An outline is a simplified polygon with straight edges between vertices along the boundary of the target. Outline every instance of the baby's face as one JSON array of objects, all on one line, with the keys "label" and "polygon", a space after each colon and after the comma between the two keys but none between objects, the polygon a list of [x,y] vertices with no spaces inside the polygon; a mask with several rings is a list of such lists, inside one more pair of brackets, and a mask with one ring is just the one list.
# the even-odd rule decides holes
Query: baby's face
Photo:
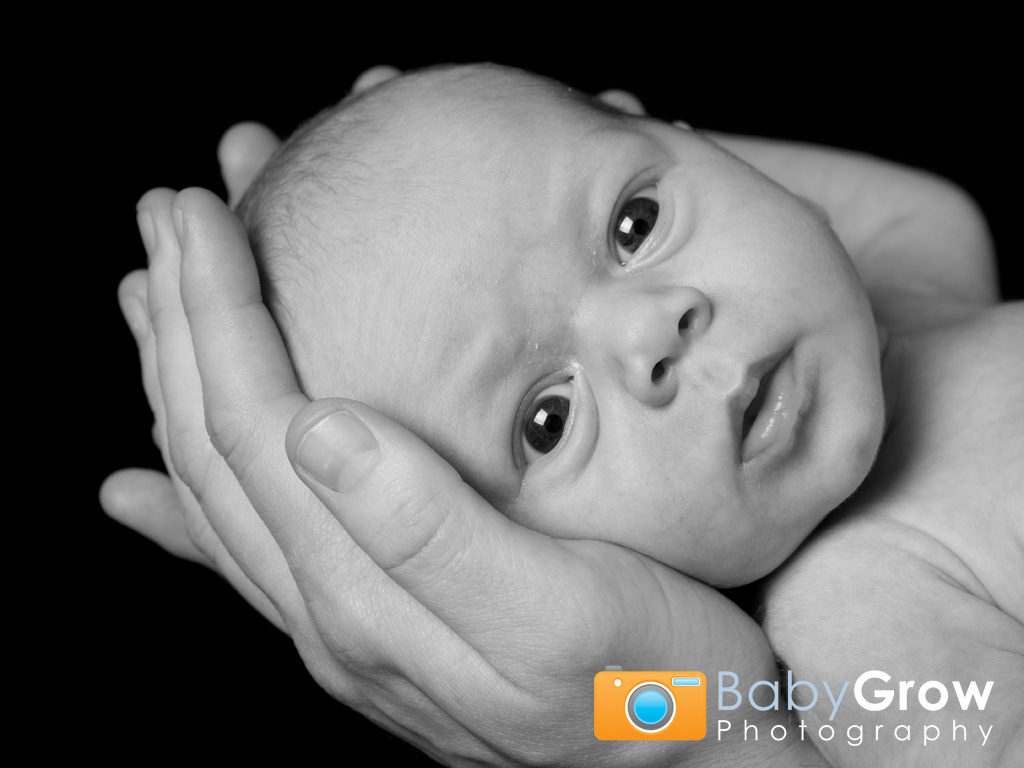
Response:
[{"label": "baby's face", "polygon": [[442,121],[417,127],[417,152],[431,158],[430,196],[413,214],[434,224],[398,241],[409,255],[389,280],[373,348],[389,360],[375,399],[441,451],[486,498],[518,522],[554,536],[605,540],[628,546],[713,584],[742,584],[773,570],[866,476],[882,435],[882,408],[877,333],[867,301],[849,259],[827,225],[799,199],[694,132],[646,119],[627,119],[548,96],[510,100],[506,121]]}]

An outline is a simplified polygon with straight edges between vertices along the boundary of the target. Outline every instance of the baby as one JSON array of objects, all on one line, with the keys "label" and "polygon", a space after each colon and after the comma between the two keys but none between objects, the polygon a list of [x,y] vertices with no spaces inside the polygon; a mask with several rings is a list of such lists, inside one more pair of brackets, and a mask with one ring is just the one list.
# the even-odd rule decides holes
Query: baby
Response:
[{"label": "baby", "polygon": [[[955,712],[971,737],[922,754],[931,766],[948,753],[952,764],[994,764],[1021,755],[1024,677],[1024,518],[1019,467],[1024,465],[1024,362],[1014,342],[1024,326],[1021,307],[1001,306],[910,335],[879,329],[854,266],[820,210],[689,129],[619,113],[548,80],[492,66],[422,71],[384,84],[320,115],[296,133],[267,167],[239,207],[262,268],[265,290],[307,395],[359,398],[408,426],[441,453],[488,501],[522,524],[557,537],[599,539],[630,547],[715,586],[743,585],[777,570],[833,509],[850,500],[768,583],[764,624],[775,649],[801,680],[828,681],[835,689],[872,668],[899,680],[996,681],[984,711]],[[918,739],[931,714],[912,697],[908,711],[839,709],[833,727],[868,722],[864,746],[851,749],[844,739],[817,743],[833,763],[906,765],[917,749],[893,738],[895,725],[907,722]],[[812,739],[832,711],[820,703],[802,714]],[[994,724],[982,749],[977,728]]]}]

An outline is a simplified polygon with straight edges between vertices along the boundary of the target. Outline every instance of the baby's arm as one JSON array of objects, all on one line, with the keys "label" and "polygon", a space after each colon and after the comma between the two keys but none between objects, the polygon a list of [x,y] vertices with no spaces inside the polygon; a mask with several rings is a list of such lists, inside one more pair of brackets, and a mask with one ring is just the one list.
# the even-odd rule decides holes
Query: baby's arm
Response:
[{"label": "baby's arm", "polygon": [[1000,301],[993,249],[985,219],[973,200],[954,184],[925,172],[849,151],[760,138],[709,133],[711,139],[795,193],[814,202],[826,211],[836,232],[850,254],[868,290],[878,319],[887,325],[904,328],[921,327]]}]

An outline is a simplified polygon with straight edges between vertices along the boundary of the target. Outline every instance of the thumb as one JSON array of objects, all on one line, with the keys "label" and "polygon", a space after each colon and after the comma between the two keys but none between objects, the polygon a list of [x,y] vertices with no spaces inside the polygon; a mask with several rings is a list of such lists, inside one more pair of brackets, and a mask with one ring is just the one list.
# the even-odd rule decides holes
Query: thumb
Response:
[{"label": "thumb", "polygon": [[[508,642],[507,627],[551,627],[551,585],[579,575],[588,565],[562,543],[513,523],[467,486],[452,466],[409,431],[364,404],[349,400],[331,399],[311,402],[294,417],[287,433],[286,450],[299,475],[354,540],[391,579],[477,649]],[[563,617],[574,608],[554,612]]]},{"label": "thumb", "polygon": [[[386,571],[417,571],[416,561],[424,560],[423,567],[436,567],[437,536],[473,536],[471,529],[460,527],[471,517],[487,518],[497,525],[506,520],[464,483],[455,469],[414,435],[366,405],[352,400],[326,399],[309,404],[293,418],[286,437],[286,450],[298,473],[346,529],[350,536]],[[449,541],[441,546],[466,547],[471,541]]]}]

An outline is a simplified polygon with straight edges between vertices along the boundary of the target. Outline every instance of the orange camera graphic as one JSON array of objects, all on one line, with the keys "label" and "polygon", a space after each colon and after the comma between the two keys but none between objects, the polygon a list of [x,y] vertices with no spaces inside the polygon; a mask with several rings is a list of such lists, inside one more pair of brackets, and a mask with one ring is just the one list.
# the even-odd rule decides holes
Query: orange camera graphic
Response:
[{"label": "orange camera graphic", "polygon": [[624,671],[611,666],[594,677],[594,730],[596,738],[604,740],[703,740],[706,732],[707,683],[703,673],[690,671]]}]

